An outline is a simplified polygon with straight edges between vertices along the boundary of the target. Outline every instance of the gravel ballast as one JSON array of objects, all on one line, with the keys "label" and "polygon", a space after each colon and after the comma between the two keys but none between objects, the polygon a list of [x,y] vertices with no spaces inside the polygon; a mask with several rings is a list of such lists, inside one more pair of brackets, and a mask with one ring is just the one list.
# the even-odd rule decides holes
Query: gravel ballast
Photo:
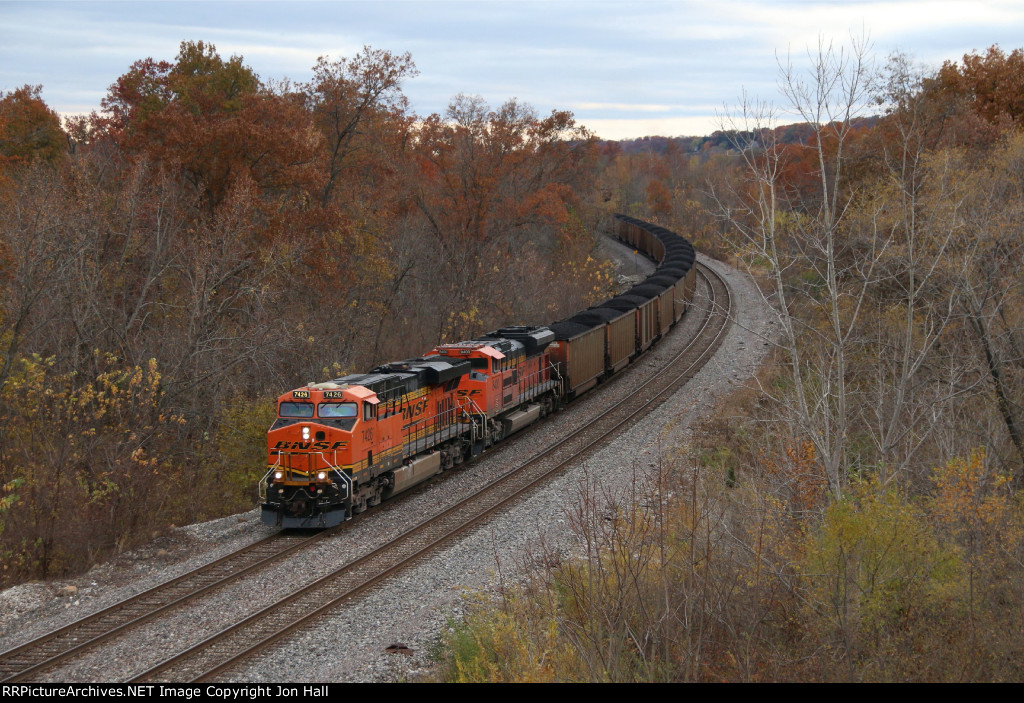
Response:
[{"label": "gravel ballast", "polygon": [[[516,578],[524,554],[542,539],[548,550],[571,552],[574,546],[567,515],[582,485],[599,481],[615,489],[651,472],[661,459],[661,448],[687,443],[691,426],[720,399],[751,378],[768,352],[772,319],[751,280],[725,265],[702,257],[698,259],[725,276],[734,294],[735,322],[714,358],[684,387],[633,429],[444,549],[338,609],[319,624],[266,653],[233,677],[239,681],[387,681],[416,679],[431,663],[430,649],[447,623],[461,614],[466,592],[492,591]],[[112,647],[73,660],[49,673],[46,680],[83,682],[122,679],[156,664],[171,650],[202,639],[344,563],[375,548],[518,464],[517,458],[549,444],[591,418],[609,403],[615,384],[638,384],[689,339],[688,328],[696,321],[686,318],[672,333],[625,374],[533,428],[495,448],[468,467],[445,474],[403,497],[373,510],[309,552],[206,597],[195,606],[136,629]],[[174,530],[144,548],[96,567],[78,580],[25,584],[0,593],[0,650],[5,650],[167,580],[274,532],[260,523],[257,511]],[[644,274],[654,268],[645,258],[635,265],[629,248],[607,243],[601,246]]]}]

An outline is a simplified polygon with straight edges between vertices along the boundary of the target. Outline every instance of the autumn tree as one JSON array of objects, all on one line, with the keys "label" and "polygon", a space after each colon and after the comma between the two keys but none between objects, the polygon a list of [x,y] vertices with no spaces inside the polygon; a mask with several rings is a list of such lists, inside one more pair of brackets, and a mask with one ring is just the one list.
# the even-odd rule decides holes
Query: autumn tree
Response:
[{"label": "autumn tree", "polygon": [[140,367],[125,365],[110,355],[97,355],[98,372],[87,377],[55,369],[55,358],[42,359],[37,355],[22,357],[0,393],[0,420],[4,441],[0,445],[0,485],[17,485],[17,511],[7,519],[0,549],[4,564],[3,580],[26,575],[50,576],[89,565],[90,560],[138,543],[172,513],[179,499],[177,467],[167,454],[182,418],[160,412],[160,376],[155,359]]},{"label": "autumn tree", "polygon": [[[1024,197],[1019,176],[1024,165],[1024,136],[1011,135],[977,169],[950,154],[948,162],[962,189],[961,229],[952,256],[950,273],[956,293],[956,302],[970,343],[961,347],[966,357],[974,360],[1011,449],[1007,452],[994,451],[993,455],[1004,459],[1017,487],[1024,485],[1024,333],[1024,320],[1019,313],[1024,297],[1019,262],[1024,252],[1024,243],[1019,234],[1024,212]],[[992,449],[1001,449],[1004,442],[987,432]]]},{"label": "autumn tree", "polygon": [[323,157],[324,184],[321,195],[322,204],[326,207],[340,182],[344,170],[355,168],[358,162],[352,157],[360,150],[373,150],[382,130],[379,121],[388,119],[403,120],[408,110],[408,102],[401,90],[402,80],[419,75],[409,52],[399,55],[365,46],[361,52],[352,57],[333,60],[326,56],[319,57],[313,69],[313,79],[302,87],[316,126],[326,141]]},{"label": "autumn tree", "polygon": [[873,262],[874,279],[868,282],[865,310],[856,333],[861,345],[851,370],[862,381],[856,412],[863,424],[857,431],[870,437],[875,452],[861,451],[860,463],[876,467],[884,483],[913,467],[920,478],[929,468],[928,460],[921,454],[957,392],[951,381],[964,371],[954,364],[945,378],[932,372],[936,353],[954,317],[955,294],[948,280],[948,263],[958,231],[959,188],[956,177],[930,154],[940,128],[921,87],[928,76],[904,55],[894,54],[878,75],[874,91],[876,103],[885,108],[885,114],[857,147],[871,149],[870,164],[853,178],[863,189],[849,208],[845,230],[858,257]]},{"label": "autumn tree", "polygon": [[[571,259],[588,256],[591,246],[574,249],[579,230],[573,224],[581,215],[579,194],[588,182],[586,164],[592,153],[589,135],[576,124],[570,113],[557,111],[542,119],[531,107],[512,99],[493,111],[478,97],[459,95],[452,101],[444,117],[433,115],[424,120],[415,140],[416,169],[409,171],[409,184],[422,219],[424,234],[430,238],[438,265],[447,272],[450,299],[455,310],[488,310],[495,322],[507,321],[513,315],[512,300],[500,292],[519,286],[545,261],[557,260],[563,254]],[[438,319],[438,331],[443,338],[477,332],[482,324],[495,324],[469,318],[456,320],[443,313]]]},{"label": "autumn tree", "polygon": [[15,170],[36,161],[54,164],[67,154],[68,148],[67,137],[61,127],[61,120],[54,111],[49,108],[41,98],[41,86],[26,86],[9,93],[0,92],[0,187],[9,184]]},{"label": "autumn tree", "polygon": [[372,363],[380,358],[384,328],[416,253],[404,245],[398,224],[409,207],[407,190],[403,181],[410,130],[415,119],[402,92],[402,82],[418,74],[410,55],[365,47],[352,58],[318,57],[312,80],[299,87],[319,141],[315,165],[319,185],[313,201],[318,204],[317,218],[310,222],[301,262],[307,282],[318,291],[316,307],[348,329],[369,329],[373,344],[356,353],[362,343],[336,331],[322,331],[318,337],[325,350],[317,369],[340,363],[337,355],[349,360],[354,351],[360,364]]},{"label": "autumn tree", "polygon": [[982,55],[975,53],[964,55],[962,65],[949,61],[944,63],[935,79],[940,89],[953,93],[963,98],[970,109],[987,122],[997,124],[1001,121],[1008,121],[1017,124],[1024,115],[1024,51],[1016,49],[1007,54],[997,45],[993,45]]},{"label": "autumn tree", "polygon": [[850,52],[821,41],[805,78],[788,62],[781,65],[779,84],[791,107],[812,127],[814,139],[811,148],[818,182],[813,198],[793,200],[783,181],[784,154],[775,131],[777,114],[770,105],[747,100],[735,115],[727,115],[724,127],[734,134],[755,133],[764,138],[736,144],[746,163],[748,176],[743,193],[723,200],[725,216],[736,231],[738,252],[751,263],[766,267],[771,290],[763,293],[772,300],[783,334],[782,344],[792,383],[792,396],[778,401],[790,414],[788,420],[813,442],[833,495],[841,497],[848,477],[849,461],[847,440],[853,423],[849,369],[855,332],[875,266],[875,257],[851,257],[851,243],[841,233],[851,200],[846,171],[852,122],[865,107],[868,97],[869,64],[866,45],[856,42]]},{"label": "autumn tree", "polygon": [[67,242],[62,239],[60,226],[64,219],[63,204],[56,195],[60,182],[59,174],[37,163],[0,201],[0,311],[0,390],[5,385],[28,338],[34,342],[39,331],[47,328],[52,320],[52,309],[42,310],[54,281],[61,281],[68,268]]},{"label": "autumn tree", "polygon": [[67,140],[58,115],[44,103],[41,97],[42,86],[26,86],[6,94],[0,92],[0,156],[10,163],[25,163],[34,158],[53,163],[67,152]]},{"label": "autumn tree", "polygon": [[201,42],[183,42],[175,63],[147,59],[137,62],[113,84],[102,102],[105,116],[94,120],[97,134],[109,137],[130,153],[140,154],[181,173],[202,197],[202,208],[210,214],[227,199],[231,188],[242,180],[250,180],[258,186],[265,201],[264,214],[271,221],[278,217],[283,206],[316,184],[312,160],[317,143],[310,120],[299,96],[268,90],[238,55],[224,61],[213,45]]}]

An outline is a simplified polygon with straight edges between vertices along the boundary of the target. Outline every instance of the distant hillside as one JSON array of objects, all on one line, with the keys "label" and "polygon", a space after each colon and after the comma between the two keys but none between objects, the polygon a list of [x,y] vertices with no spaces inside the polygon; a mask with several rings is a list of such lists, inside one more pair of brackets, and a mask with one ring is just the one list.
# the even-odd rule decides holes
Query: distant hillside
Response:
[{"label": "distant hillside", "polygon": [[[719,130],[708,136],[692,137],[680,137],[646,136],[641,138],[625,140],[606,140],[601,142],[604,148],[626,154],[649,154],[664,155],[672,151],[697,154],[704,153],[708,154],[727,152],[734,149],[736,143],[746,143],[755,138],[754,132],[739,133]],[[774,129],[778,143],[789,144],[807,144],[813,133],[810,123],[803,122],[781,126]],[[878,115],[853,120],[853,126],[861,128],[874,126],[878,120]]]}]

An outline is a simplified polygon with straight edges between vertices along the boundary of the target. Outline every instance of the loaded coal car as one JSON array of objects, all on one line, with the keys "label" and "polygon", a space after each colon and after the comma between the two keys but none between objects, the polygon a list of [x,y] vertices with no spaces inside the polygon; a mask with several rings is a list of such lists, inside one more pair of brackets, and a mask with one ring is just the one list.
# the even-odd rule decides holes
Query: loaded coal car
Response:
[{"label": "loaded coal car", "polygon": [[550,348],[551,359],[558,365],[559,373],[565,380],[565,388],[566,400],[570,400],[594,387],[605,372],[605,332],[602,325],[591,321],[570,318],[553,324],[549,327],[555,336]]},{"label": "loaded coal car", "polygon": [[603,324],[605,331],[605,371],[609,374],[616,373],[627,365],[634,354],[636,348],[635,339],[635,332],[634,311],[601,306],[595,306],[577,315],[574,319],[583,319],[592,321],[596,324]]}]

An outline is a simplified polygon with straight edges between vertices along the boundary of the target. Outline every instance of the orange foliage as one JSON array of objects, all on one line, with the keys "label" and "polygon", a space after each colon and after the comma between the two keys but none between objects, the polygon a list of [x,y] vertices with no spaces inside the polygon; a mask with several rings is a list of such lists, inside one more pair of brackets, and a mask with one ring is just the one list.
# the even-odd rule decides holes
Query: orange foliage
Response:
[{"label": "orange foliage", "polygon": [[790,509],[798,514],[820,509],[825,503],[826,495],[826,484],[824,472],[818,461],[813,444],[807,440],[802,440],[797,444],[787,443],[784,448],[785,458],[761,453],[760,458],[766,474],[776,480],[781,480],[788,489]]},{"label": "orange foliage", "polygon": [[128,153],[142,155],[181,173],[203,198],[205,208],[212,213],[225,202],[232,188],[243,180],[250,180],[261,190],[264,213],[270,220],[286,206],[304,201],[301,193],[317,186],[317,177],[311,163],[319,143],[308,114],[297,96],[276,94],[264,89],[256,75],[236,56],[224,62],[211,44],[183,42],[175,64],[143,59],[117,80],[102,104],[108,116],[95,118],[93,126],[98,135],[109,137]]},{"label": "orange foliage", "polygon": [[580,169],[581,161],[591,155],[589,135],[575,123],[570,112],[556,112],[541,120],[530,107],[512,100],[493,111],[478,97],[460,95],[451,104],[444,119],[435,113],[422,122],[416,143],[418,170],[411,175],[418,193],[417,204],[427,216],[436,235],[445,240],[483,240],[493,235],[543,223],[565,223],[569,210],[579,206],[573,184],[588,176]]},{"label": "orange foliage", "polygon": [[[822,164],[818,157],[823,158],[827,174],[836,158],[840,140],[838,135],[848,126],[844,123],[829,123],[816,132],[812,131],[807,135],[804,143],[781,142],[781,136],[778,147],[780,154],[780,179],[791,202],[804,207],[819,200],[822,189]],[[843,136],[843,146],[847,158],[873,131],[867,124],[852,122],[849,125],[849,132]],[[789,126],[776,130],[781,133],[789,129]],[[820,139],[822,147],[820,153],[817,146]]]},{"label": "orange foliage", "polygon": [[979,529],[986,532],[1004,523],[1013,509],[1010,487],[1010,477],[992,470],[986,465],[984,449],[979,449],[972,452],[968,459],[954,459],[935,471],[935,515],[956,533],[965,534]]},{"label": "orange foliage", "polygon": [[647,183],[646,192],[648,205],[651,210],[656,216],[667,217],[671,215],[672,211],[672,194],[660,180],[652,180]]},{"label": "orange foliage", "polygon": [[60,119],[54,111],[49,108],[41,98],[41,86],[26,86],[6,94],[0,92],[0,178],[11,167],[30,162],[34,157],[52,163],[67,152],[67,140],[60,124]]},{"label": "orange foliage", "polygon": [[943,89],[967,99],[973,111],[988,122],[995,124],[1007,118],[1017,123],[1024,115],[1024,51],[1016,49],[1009,54],[1004,53],[997,45],[992,45],[983,56],[973,53],[964,56],[962,67],[952,62],[945,62],[939,72],[938,81]]}]

